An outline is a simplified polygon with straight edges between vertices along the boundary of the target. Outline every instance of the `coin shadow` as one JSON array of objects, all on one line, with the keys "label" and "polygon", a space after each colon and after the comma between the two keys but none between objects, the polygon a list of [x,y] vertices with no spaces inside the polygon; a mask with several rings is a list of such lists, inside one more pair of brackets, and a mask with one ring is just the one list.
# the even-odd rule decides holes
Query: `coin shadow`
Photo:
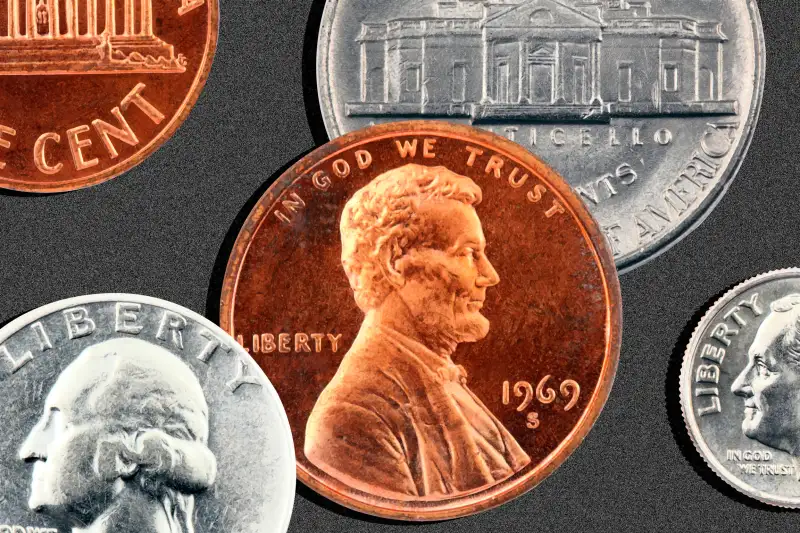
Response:
[{"label": "coin shadow", "polygon": [[237,214],[232,224],[227,231],[215,260],[210,279],[205,308],[205,316],[213,322],[219,325],[221,298],[227,264],[240,231],[249,215],[263,195],[275,181],[298,161],[316,148],[312,148],[296,156],[268,177],[255,191],[248,199]]},{"label": "coin shadow", "polygon": [[792,512],[795,510],[769,505],[749,497],[728,484],[711,469],[699,453],[690,436],[684,420],[680,399],[680,375],[686,347],[690,341],[695,329],[705,314],[715,302],[736,285],[732,284],[720,291],[705,302],[694,314],[683,330],[672,350],[665,383],[665,399],[668,417],[673,437],[685,459],[690,463],[697,474],[708,484],[719,492],[728,497],[751,508],[776,513]]},{"label": "coin shadow", "polygon": [[316,78],[317,70],[317,43],[325,6],[325,0],[313,0],[304,37],[302,63],[302,80],[304,103],[307,119],[315,144],[320,145],[325,144],[330,140],[325,127],[320,104]]}]

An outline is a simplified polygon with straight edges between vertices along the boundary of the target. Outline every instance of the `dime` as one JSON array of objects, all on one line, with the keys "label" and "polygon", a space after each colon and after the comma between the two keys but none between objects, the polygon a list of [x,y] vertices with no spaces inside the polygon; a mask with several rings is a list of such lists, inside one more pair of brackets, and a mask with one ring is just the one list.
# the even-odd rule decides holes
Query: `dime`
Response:
[{"label": "dime", "polygon": [[680,381],[681,404],[689,433],[702,457],[716,474],[739,491],[765,503],[786,507],[800,507],[800,394],[800,269],[793,268],[766,273],[741,283],[715,302],[696,328],[685,352]]},{"label": "dime", "polygon": [[131,294],[101,294],[63,300],[29,312],[0,329],[0,397],[4,398],[0,419],[4,434],[0,448],[0,533],[76,531],[135,533],[236,531],[286,533],[294,498],[294,454],[288,422],[277,393],[249,355],[218,327],[196,313],[163,300]]},{"label": "dime", "polygon": [[0,0],[0,187],[32,192],[52,192],[72,190],[93,185],[114,177],[141,162],[171,136],[187,116],[198,97],[208,75],[216,46],[218,27],[218,0]]},{"label": "dime", "polygon": [[760,18],[754,0],[663,0],[641,1],[611,0],[413,0],[329,0],[325,6],[317,53],[318,90],[325,125],[331,138],[371,124],[411,117],[434,117],[475,125],[508,137],[534,152],[568,180],[602,226],[621,271],[632,268],[672,246],[704,218],[726,190],[749,145],[760,105],[764,73],[764,48]]},{"label": "dime", "polygon": [[619,357],[620,298],[613,258],[588,211],[563,180],[517,144],[473,128],[433,122],[384,124],[347,135],[315,151],[289,169],[265,193],[246,220],[229,261],[222,292],[221,323],[257,360],[284,399],[293,433],[300,480],[341,504],[372,515],[410,520],[432,520],[462,516],[494,507],[530,489],[556,468],[576,448],[595,421],[609,393]]}]

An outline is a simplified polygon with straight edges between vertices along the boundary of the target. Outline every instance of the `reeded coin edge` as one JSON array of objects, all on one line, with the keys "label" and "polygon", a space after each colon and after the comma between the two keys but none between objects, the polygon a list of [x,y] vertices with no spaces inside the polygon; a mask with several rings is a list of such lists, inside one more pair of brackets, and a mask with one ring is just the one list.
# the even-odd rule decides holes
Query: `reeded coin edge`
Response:
[{"label": "reeded coin edge", "polygon": [[693,356],[700,342],[702,334],[720,310],[739,294],[761,284],[783,278],[792,277],[800,277],[800,268],[793,267],[773,270],[749,278],[739,283],[719,297],[700,320],[694,329],[684,354],[680,375],[680,398],[681,410],[688,434],[698,453],[705,463],[717,476],[744,495],[770,505],[789,509],[800,508],[800,498],[783,498],[755,488],[742,481],[725,468],[708,446],[697,424],[693,409],[691,387]]},{"label": "reeded coin edge", "polygon": [[[410,120],[389,122],[350,132],[312,151],[286,170],[264,193],[249,213],[238,234],[227,264],[220,299],[220,324],[224,330],[233,330],[233,315],[239,278],[253,239],[270,211],[263,206],[271,205],[289,187],[323,161],[366,141],[393,135],[429,133],[494,146],[516,163],[529,168],[550,187],[576,222],[592,253],[602,278],[606,309],[604,360],[594,392],[585,411],[568,435],[534,468],[522,475],[500,483],[484,491],[442,501],[420,501],[415,508],[402,501],[385,499],[353,489],[345,492],[326,484],[297,462],[297,478],[321,495],[349,509],[384,518],[420,522],[459,518],[490,510],[514,499],[531,490],[550,476],[580,445],[594,426],[609,397],[619,363],[622,333],[621,290],[612,255],[607,243],[589,210],[559,174],[533,154],[520,145],[494,133],[468,126],[439,121]],[[360,493],[374,499],[356,498],[351,493]]]},{"label": "reeded coin edge", "polygon": [[216,53],[219,36],[220,4],[219,0],[207,0],[208,10],[208,28],[210,33],[207,39],[202,63],[185,98],[180,105],[180,109],[154,138],[129,158],[103,171],[83,177],[51,183],[26,180],[17,180],[0,177],[0,189],[36,194],[45,194],[69,192],[95,186],[120,176],[142,163],[168,141],[183,124],[195,106],[204,88],[210,73]]},{"label": "reeded coin edge", "polygon": [[[756,0],[743,0],[747,6],[753,33],[754,53],[754,89],[752,98],[738,145],[727,167],[708,196],[696,206],[692,215],[688,217],[654,241],[638,248],[616,261],[619,276],[625,274],[647,263],[669,250],[701,225],[710,215],[722,199],[737,175],[751,144],[760,114],[765,83],[766,61],[766,54],[762,21]],[[321,113],[326,132],[330,139],[342,136],[342,131],[336,118],[330,81],[329,62],[329,49],[331,41],[332,26],[338,5],[341,0],[327,0],[321,21],[316,50],[316,82]],[[323,80],[321,76],[324,71],[328,80]]]},{"label": "reeded coin edge", "polygon": [[[230,339],[232,345],[241,355],[245,354],[254,364],[257,369],[253,374],[261,383],[267,396],[279,406],[280,428],[276,428],[289,438],[283,440],[289,444],[283,452],[291,459],[291,463],[296,464],[291,427],[284,407],[275,389],[264,372],[246,351],[220,327],[207,318],[178,304],[150,296],[127,293],[98,293],[100,294],[84,295],[60,300],[38,307],[19,316],[0,329],[0,346],[4,343],[8,338],[30,324],[44,317],[69,307],[94,303],[114,302],[123,301],[155,306],[181,314],[201,324],[216,334],[222,334]],[[287,533],[293,510],[296,478],[292,466],[290,480],[281,491],[292,495],[285,501],[283,516],[275,517],[278,525],[275,533]]]}]

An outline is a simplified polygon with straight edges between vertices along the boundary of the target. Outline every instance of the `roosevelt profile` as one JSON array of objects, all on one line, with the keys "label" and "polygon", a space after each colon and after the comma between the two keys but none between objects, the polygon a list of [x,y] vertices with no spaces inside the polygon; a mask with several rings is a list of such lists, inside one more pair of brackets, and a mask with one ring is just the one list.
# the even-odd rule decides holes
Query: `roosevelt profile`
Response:
[{"label": "roosevelt profile", "polygon": [[317,468],[353,488],[386,498],[437,500],[483,489],[507,479],[531,461],[511,434],[467,386],[467,372],[451,359],[459,344],[477,342],[488,334],[490,323],[481,313],[488,290],[499,283],[499,277],[485,253],[486,241],[475,207],[482,199],[481,189],[470,179],[444,168],[409,164],[381,174],[353,195],[346,205],[340,221],[343,266],[357,304],[365,314],[359,332],[332,379],[318,399],[307,422],[304,450],[307,459]]},{"label": "roosevelt profile", "polygon": [[199,381],[190,368],[175,355],[161,347],[136,338],[117,338],[88,347],[62,372],[46,398],[43,414],[19,449],[20,459],[34,463],[29,502],[30,509],[70,520],[76,531],[91,533],[194,533],[194,496],[212,487],[216,474],[216,460],[207,445],[209,434],[208,407]]},{"label": "roosevelt profile", "polygon": [[748,437],[770,447],[787,452],[795,456],[800,456],[800,294],[792,294],[772,302],[770,312],[759,327],[748,351],[748,362],[731,386],[732,392],[744,399],[744,418],[742,422],[742,432]]}]

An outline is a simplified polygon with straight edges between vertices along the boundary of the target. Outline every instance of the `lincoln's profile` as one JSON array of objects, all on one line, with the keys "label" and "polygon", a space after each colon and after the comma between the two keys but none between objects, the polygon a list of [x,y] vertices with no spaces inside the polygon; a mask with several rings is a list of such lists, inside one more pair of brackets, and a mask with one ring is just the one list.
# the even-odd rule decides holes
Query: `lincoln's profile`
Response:
[{"label": "lincoln's profile", "polygon": [[744,398],[744,419],[741,427],[746,436],[770,447],[785,451],[795,456],[800,456],[800,294],[793,294],[772,302],[771,311],[759,328],[748,354],[748,363],[733,383],[731,391]]},{"label": "lincoln's profile", "polygon": [[480,313],[488,289],[500,281],[485,252],[486,241],[474,206],[481,202],[482,191],[472,180],[443,168],[411,164],[384,173],[354,194],[345,207],[340,223],[342,262],[357,304],[365,314],[361,329],[334,376],[317,401],[306,426],[305,455],[316,467],[354,488],[385,497],[399,499],[440,499],[485,488],[509,477],[531,461],[503,425],[469,389],[465,370],[450,360],[459,343],[480,341],[489,333],[489,321]]},{"label": "lincoln's profile", "polygon": [[193,533],[194,495],[212,487],[216,473],[216,459],[207,446],[209,428],[208,409],[200,383],[190,368],[176,356],[163,348],[135,338],[117,338],[86,348],[61,374],[47,396],[43,414],[22,445],[19,454],[22,459],[34,463],[29,503],[31,509],[66,518],[74,524],[74,532],[103,533]]}]

